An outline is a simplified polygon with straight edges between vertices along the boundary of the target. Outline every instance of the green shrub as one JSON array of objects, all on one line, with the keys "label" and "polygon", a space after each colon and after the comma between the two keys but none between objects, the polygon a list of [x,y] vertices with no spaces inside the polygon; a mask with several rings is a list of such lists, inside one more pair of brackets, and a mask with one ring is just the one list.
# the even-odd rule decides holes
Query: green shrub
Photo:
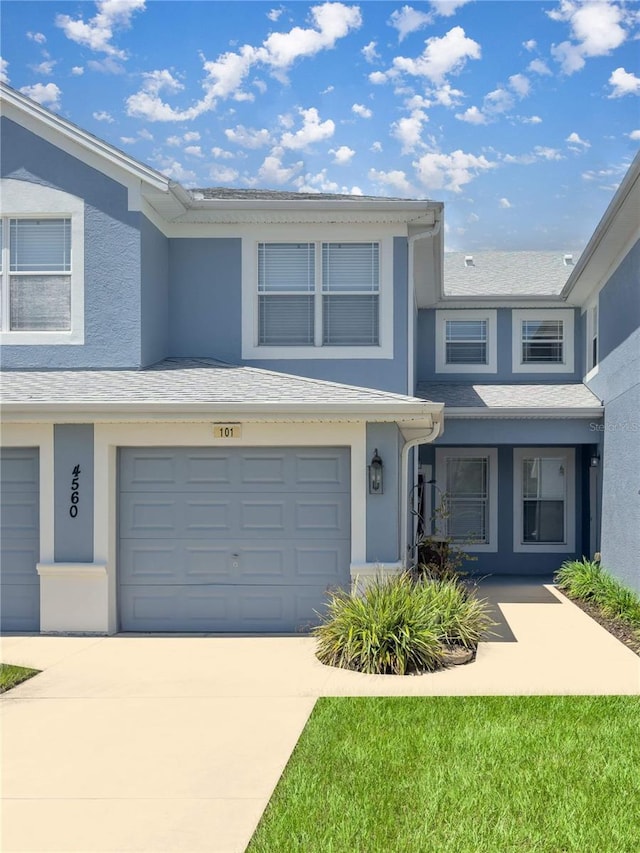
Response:
[{"label": "green shrub", "polygon": [[630,624],[635,628],[640,629],[640,597],[633,591],[622,584],[602,567],[600,563],[589,561],[584,558],[582,560],[566,561],[556,574],[555,579],[558,586],[567,592],[569,596],[591,602],[598,606],[604,616],[621,620]]},{"label": "green shrub", "polygon": [[491,623],[483,603],[471,598],[460,583],[453,581],[414,581],[409,574],[376,578],[368,584],[362,594],[354,594],[339,590],[331,592],[327,614],[314,632],[318,642],[317,657],[325,664],[372,674],[406,674],[436,670],[443,666],[443,644],[459,644],[473,649],[487,626]]}]

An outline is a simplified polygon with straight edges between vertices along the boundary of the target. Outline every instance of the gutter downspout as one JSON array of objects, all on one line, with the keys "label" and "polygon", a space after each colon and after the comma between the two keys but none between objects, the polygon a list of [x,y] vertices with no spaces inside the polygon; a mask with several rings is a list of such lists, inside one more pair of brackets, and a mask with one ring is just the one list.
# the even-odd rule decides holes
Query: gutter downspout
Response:
[{"label": "gutter downspout", "polygon": [[414,321],[413,310],[415,306],[414,257],[414,244],[419,240],[436,237],[439,233],[441,228],[441,218],[436,211],[436,219],[433,226],[426,230],[413,235],[408,238],[409,257],[408,258],[408,284],[410,284],[408,296],[408,364],[407,387],[407,395],[414,395],[414,350],[415,346],[414,335]]},{"label": "gutter downspout", "polygon": [[401,452],[401,509],[400,532],[400,559],[402,567],[406,569],[409,549],[408,538],[408,507],[409,503],[408,488],[409,475],[408,466],[409,451],[418,445],[431,443],[437,439],[442,429],[442,420],[437,420],[429,433],[423,433],[406,441],[403,446]]}]

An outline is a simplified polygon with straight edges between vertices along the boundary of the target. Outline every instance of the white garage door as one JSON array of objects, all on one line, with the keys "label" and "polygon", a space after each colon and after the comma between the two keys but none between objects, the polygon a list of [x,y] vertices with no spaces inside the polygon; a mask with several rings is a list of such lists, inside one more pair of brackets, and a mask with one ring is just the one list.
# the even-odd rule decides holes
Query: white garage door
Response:
[{"label": "white garage door", "polygon": [[36,568],[39,557],[39,454],[37,448],[4,448],[0,453],[0,626],[3,631],[40,631],[39,578]]},{"label": "white garage door", "polygon": [[348,586],[350,578],[350,454],[348,448],[122,448],[119,455],[119,580],[120,628],[125,631],[226,632],[287,632],[303,630],[318,621],[314,611],[323,609],[327,587]]}]

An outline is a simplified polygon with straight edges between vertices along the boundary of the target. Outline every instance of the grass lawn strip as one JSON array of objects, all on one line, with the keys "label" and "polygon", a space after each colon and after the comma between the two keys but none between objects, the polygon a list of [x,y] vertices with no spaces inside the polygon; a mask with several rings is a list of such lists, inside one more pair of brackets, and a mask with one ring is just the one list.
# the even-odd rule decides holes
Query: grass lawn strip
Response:
[{"label": "grass lawn strip", "polygon": [[513,696],[501,697],[320,698],[248,848],[248,853],[272,853],[276,851],[315,853],[405,853],[411,851],[446,853],[534,853],[637,853],[640,821],[640,697]]},{"label": "grass lawn strip", "polygon": [[32,677],[41,671],[32,669],[14,665],[0,663],[0,693],[3,693]]}]

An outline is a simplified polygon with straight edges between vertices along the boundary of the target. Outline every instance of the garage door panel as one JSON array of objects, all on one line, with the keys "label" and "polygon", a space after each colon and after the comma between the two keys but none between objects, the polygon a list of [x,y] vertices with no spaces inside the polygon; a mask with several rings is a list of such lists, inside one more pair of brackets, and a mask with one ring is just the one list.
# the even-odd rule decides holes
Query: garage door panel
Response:
[{"label": "garage door panel", "polygon": [[0,455],[0,628],[4,631],[38,631],[40,624],[40,585],[36,567],[39,560],[39,456],[37,448],[3,448]]},{"label": "garage door panel", "polygon": [[120,451],[119,557],[118,572],[122,630],[289,632],[315,621],[314,610],[322,607],[328,587],[349,585],[350,542],[350,465],[348,448],[133,448]]}]

